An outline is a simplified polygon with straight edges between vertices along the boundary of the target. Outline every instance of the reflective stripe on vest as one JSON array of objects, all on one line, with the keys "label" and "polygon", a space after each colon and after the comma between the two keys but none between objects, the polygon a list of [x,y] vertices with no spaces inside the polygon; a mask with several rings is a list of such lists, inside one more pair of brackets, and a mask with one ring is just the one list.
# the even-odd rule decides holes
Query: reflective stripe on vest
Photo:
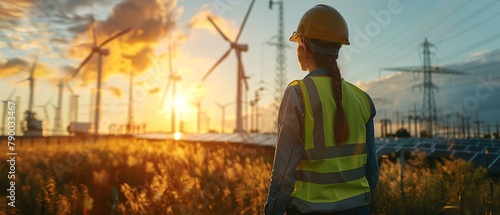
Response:
[{"label": "reflective stripe on vest", "polygon": [[297,81],[302,93],[304,114],[304,131],[303,135],[305,152],[296,171],[296,180],[291,202],[297,209],[303,212],[330,212],[346,210],[368,204],[370,203],[370,190],[368,182],[365,176],[365,166],[367,158],[366,139],[366,131],[365,124],[369,121],[371,108],[367,96],[357,87],[342,80],[343,103],[349,128],[349,137],[346,143],[341,145],[335,143],[333,129],[336,106],[332,92],[331,77],[315,76]]}]

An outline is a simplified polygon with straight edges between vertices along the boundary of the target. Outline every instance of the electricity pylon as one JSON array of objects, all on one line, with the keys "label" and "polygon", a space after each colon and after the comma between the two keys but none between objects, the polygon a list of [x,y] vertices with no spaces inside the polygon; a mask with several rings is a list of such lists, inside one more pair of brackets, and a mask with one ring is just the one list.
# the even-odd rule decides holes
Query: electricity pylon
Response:
[{"label": "electricity pylon", "polygon": [[436,111],[435,94],[434,90],[438,91],[438,87],[432,82],[432,74],[442,74],[461,75],[465,75],[466,73],[461,72],[447,69],[442,67],[431,67],[431,61],[430,56],[431,54],[430,47],[435,47],[434,45],[428,42],[427,37],[424,42],[421,46],[423,47],[423,57],[424,61],[422,67],[416,66],[410,67],[406,67],[386,68],[383,70],[392,71],[396,71],[418,73],[424,73],[424,79],[422,84],[414,85],[413,87],[423,88],[424,93],[423,95],[422,112],[421,119],[425,121],[426,125],[426,131],[430,138],[433,136],[433,129],[436,119]]},{"label": "electricity pylon", "polygon": [[276,1],[270,0],[269,3],[269,8],[272,10],[273,5],[278,5],[279,14],[278,17],[278,30],[277,39],[275,43],[271,42],[267,44],[276,46],[276,65],[275,88],[275,93],[274,97],[275,101],[275,110],[277,115],[281,99],[281,95],[283,94],[286,83],[285,84],[286,78],[286,59],[285,50],[286,46],[284,38],[284,23],[283,6],[284,2],[281,0]]}]

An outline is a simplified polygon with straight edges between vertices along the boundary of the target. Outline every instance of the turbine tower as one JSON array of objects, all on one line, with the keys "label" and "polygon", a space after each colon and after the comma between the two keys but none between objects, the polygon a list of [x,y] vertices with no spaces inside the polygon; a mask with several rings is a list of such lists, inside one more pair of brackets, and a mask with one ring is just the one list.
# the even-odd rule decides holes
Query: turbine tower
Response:
[{"label": "turbine tower", "polygon": [[[58,89],[58,97],[57,106],[53,106],[55,110],[54,127],[53,135],[60,135],[64,134],[63,124],[62,119],[62,107],[63,97],[64,85],[66,84],[71,93],[74,95],[67,82],[68,75],[72,73],[68,73],[62,77],[59,81],[57,85]],[[72,114],[71,111],[78,107],[72,106],[70,104],[70,113],[69,122],[76,121],[71,118]],[[74,97],[70,97],[70,102],[74,101]]]},{"label": "turbine tower", "polygon": [[435,93],[434,90],[438,91],[438,87],[432,82],[432,74],[444,74],[461,75],[465,75],[466,73],[455,71],[440,67],[432,67],[430,57],[431,53],[430,48],[435,46],[427,41],[427,37],[422,45],[423,51],[423,66],[421,67],[413,66],[415,67],[406,67],[386,68],[383,70],[392,71],[396,71],[418,73],[424,73],[424,79],[422,84],[414,85],[413,87],[423,88],[424,93],[423,95],[422,112],[421,119],[425,121],[426,125],[426,131],[428,136],[432,137],[434,133],[433,128],[437,118],[436,111]]},{"label": "turbine tower", "polygon": [[96,139],[98,137],[100,117],[101,103],[101,94],[102,72],[102,61],[103,57],[109,55],[109,49],[104,48],[105,45],[132,30],[131,28],[127,28],[112,36],[105,40],[99,44],[97,43],[97,39],[95,25],[93,15],[91,18],[93,42],[93,45],[88,56],[81,62],[77,69],[73,72],[71,76],[75,77],[79,72],[92,57],[95,53],[97,56],[97,76],[95,105],[94,116],[94,135]]},{"label": "turbine tower", "polygon": [[176,106],[175,102],[176,98],[176,86],[177,82],[181,81],[181,76],[177,74],[177,70],[175,73],[173,70],[172,57],[173,49],[172,40],[170,36],[169,39],[169,51],[168,55],[169,59],[168,63],[169,71],[168,80],[160,105],[160,109],[164,109],[165,100],[166,98],[171,85],[172,83],[172,97],[171,118],[171,132],[174,133],[177,131],[176,128],[176,119],[175,115],[176,109],[175,111]]},{"label": "turbine tower", "polygon": [[[7,134],[7,126],[6,120],[7,116],[8,102],[11,101],[12,97],[17,89],[14,88],[9,95],[9,96],[6,100],[2,100],[3,104],[3,108],[2,123],[2,133],[1,135],[3,136]],[[15,104],[20,104],[18,103],[17,103]]]},{"label": "turbine tower", "polygon": [[230,53],[234,49],[236,55],[237,61],[236,99],[236,112],[235,110],[236,118],[236,126],[233,133],[239,133],[244,132],[243,124],[242,111],[242,99],[243,83],[247,92],[249,88],[247,81],[247,77],[245,73],[242,61],[242,52],[248,51],[248,45],[239,43],[238,42],[250,13],[253,7],[255,0],[252,0],[241,25],[238,33],[235,40],[230,40],[221,30],[215,23],[211,17],[207,17],[210,22],[224,39],[224,40],[228,42],[230,46],[229,48],[222,56],[208,71],[202,78],[201,82],[205,81],[206,79],[213,71]]},{"label": "turbine tower", "polygon": [[133,112],[133,81],[134,75],[133,70],[130,71],[129,82],[129,93],[128,116],[126,128],[126,132],[128,135],[132,135],[134,132],[134,125],[135,127]]},{"label": "turbine tower", "polygon": [[[286,83],[285,84],[286,78],[286,60],[285,49],[286,47],[284,37],[284,27],[283,4],[283,0],[276,1],[270,0],[269,3],[269,9],[271,9],[272,11],[273,5],[278,5],[279,14],[278,17],[278,31],[277,38],[276,42],[267,43],[276,46],[276,66],[275,89],[275,97],[274,95],[275,103],[275,109],[276,113],[278,112],[282,94],[283,94]],[[276,120],[275,123],[276,125]]]},{"label": "turbine tower", "polygon": [[23,135],[26,136],[42,136],[43,134],[43,125],[42,121],[38,120],[36,114],[33,109],[33,105],[35,97],[35,93],[34,95],[35,89],[35,72],[38,60],[38,53],[35,58],[35,60],[30,70],[30,72],[29,77],[24,80],[20,81],[21,82],[25,81],[29,81],[29,98],[28,109],[25,113],[26,117],[25,125],[23,131]]},{"label": "turbine tower", "polygon": [[57,86],[58,86],[58,97],[57,106],[54,106],[55,110],[54,127],[53,135],[62,135],[64,131],[63,129],[62,120],[62,115],[61,117],[62,112],[61,107],[62,109],[62,100],[63,94],[64,80],[62,79],[60,79]]}]

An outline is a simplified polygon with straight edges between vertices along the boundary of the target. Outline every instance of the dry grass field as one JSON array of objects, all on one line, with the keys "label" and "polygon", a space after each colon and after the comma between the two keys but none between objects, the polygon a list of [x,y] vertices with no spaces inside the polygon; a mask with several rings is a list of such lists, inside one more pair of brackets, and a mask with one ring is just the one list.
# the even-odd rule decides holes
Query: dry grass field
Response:
[{"label": "dry grass field", "polygon": [[[16,139],[16,208],[7,207],[7,177],[0,177],[0,214],[257,214],[261,214],[267,195],[267,190],[274,152],[273,148],[239,144],[205,143],[141,140],[124,137],[103,137],[97,142],[84,139],[64,137],[60,138]],[[381,175],[379,185],[375,191],[372,209],[375,214],[423,214],[436,214],[446,205],[459,205],[459,194],[463,201],[462,208],[471,214],[499,214],[500,202],[500,184],[487,176],[487,172],[461,160],[447,159],[428,159],[424,153],[412,152],[404,167],[403,193],[401,190],[401,165],[396,155],[390,155],[380,160]],[[0,164],[0,172],[7,175],[9,165]],[[4,156],[7,150],[4,146],[0,151]]]}]

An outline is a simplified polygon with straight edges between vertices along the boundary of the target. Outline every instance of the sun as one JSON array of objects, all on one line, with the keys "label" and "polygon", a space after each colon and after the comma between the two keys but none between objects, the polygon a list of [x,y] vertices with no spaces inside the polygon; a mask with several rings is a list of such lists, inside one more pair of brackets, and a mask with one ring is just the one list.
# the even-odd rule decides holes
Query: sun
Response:
[{"label": "sun", "polygon": [[176,141],[181,139],[182,135],[183,134],[178,131],[177,130],[174,134],[174,140],[176,140]]},{"label": "sun", "polygon": [[184,108],[187,108],[187,101],[185,97],[183,96],[179,95],[177,96],[176,97],[174,103],[176,109],[176,113],[177,112],[181,111],[186,109]]}]

